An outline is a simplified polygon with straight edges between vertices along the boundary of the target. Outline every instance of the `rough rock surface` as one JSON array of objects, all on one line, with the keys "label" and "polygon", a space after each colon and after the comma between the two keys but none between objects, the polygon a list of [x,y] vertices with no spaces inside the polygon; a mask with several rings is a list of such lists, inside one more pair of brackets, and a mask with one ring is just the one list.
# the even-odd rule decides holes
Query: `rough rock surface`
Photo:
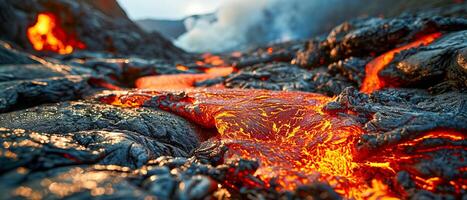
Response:
[{"label": "rough rock surface", "polygon": [[[2,118],[0,122],[0,127],[11,128],[20,128],[35,131],[49,133],[67,133],[92,130],[115,130],[128,131],[126,135],[136,138],[139,135],[141,141],[150,139],[165,143],[178,148],[186,153],[188,153],[198,145],[198,140],[195,128],[189,123],[179,117],[162,111],[146,109],[126,109],[113,106],[98,104],[90,102],[63,102],[55,104],[44,105],[23,110],[1,114]],[[172,151],[163,151],[169,153]]]},{"label": "rough rock surface", "polygon": [[60,77],[76,75],[82,75],[91,74],[92,70],[87,70],[83,68],[78,67],[74,67],[63,65],[34,64],[27,64],[19,65],[0,65],[0,82],[12,81],[19,80],[23,80],[42,79],[54,77]]},{"label": "rough rock surface", "polygon": [[[343,77],[337,74],[330,74],[326,68],[318,68],[310,71],[295,65],[284,63],[274,63],[270,64],[259,64],[251,67],[245,68],[239,72],[226,77],[222,82],[227,88],[263,89],[274,90],[302,91],[323,93],[331,96],[339,94],[343,89],[354,85]],[[211,84],[211,81],[199,82],[197,86],[203,86]]]},{"label": "rough rock surface", "polygon": [[356,57],[367,56],[371,54],[381,54],[394,48],[398,45],[413,41],[418,35],[442,31],[453,31],[467,29],[467,20],[462,18],[450,18],[427,16],[404,16],[399,18],[385,19],[374,18],[365,20],[355,20],[348,23],[344,23],[333,30],[324,41],[310,41],[305,50],[297,54],[296,63],[306,67],[315,67],[324,64],[328,64],[352,56]]},{"label": "rough rock surface", "polygon": [[11,47],[12,46],[3,41],[0,41],[0,65],[7,64],[29,64],[38,63],[38,62],[30,58],[28,54],[26,53],[20,52]]},{"label": "rough rock surface", "polygon": [[20,80],[16,81],[0,82],[0,90],[2,91],[0,94],[0,112],[3,112],[40,104],[40,103],[57,102],[76,99],[83,97],[86,93],[90,92],[90,87],[87,81],[89,77],[84,76],[67,76],[63,77],[55,77],[47,79]]},{"label": "rough rock surface", "polygon": [[445,35],[444,37],[425,47],[404,51],[396,55],[393,61],[382,70],[379,74],[382,79],[387,82],[397,83],[399,87],[415,86],[424,87],[431,87],[430,89],[438,93],[445,90],[465,90],[467,86],[467,31],[460,31]]},{"label": "rough rock surface", "polygon": [[0,190],[6,198],[40,198],[44,199],[61,198],[88,198],[107,199],[111,198],[162,199],[201,199],[207,196],[222,198],[283,198],[290,199],[309,196],[322,197],[329,199],[339,199],[338,195],[327,185],[322,183],[317,183],[301,187],[294,193],[280,194],[273,190],[255,189],[244,190],[240,193],[230,194],[226,188],[218,188],[218,183],[230,182],[231,187],[241,186],[245,177],[254,178],[251,174],[259,165],[255,162],[243,160],[222,164],[217,159],[226,151],[221,143],[211,141],[203,144],[187,158],[179,157],[163,156],[150,160],[144,165],[131,165],[127,159],[144,157],[144,149],[137,149],[141,147],[134,144],[130,146],[132,154],[125,153],[129,158],[115,159],[116,153],[124,153],[112,150],[129,148],[126,140],[120,141],[118,133],[98,131],[80,132],[60,135],[34,132],[17,129],[9,129],[1,128],[0,133],[0,139],[6,146],[0,151],[2,155],[1,160],[3,164],[0,168]]},{"label": "rough rock surface", "polygon": [[408,139],[412,139],[423,133],[436,128],[449,128],[461,130],[467,129],[467,108],[465,107],[467,97],[465,93],[451,92],[445,93],[438,95],[432,95],[423,90],[407,89],[390,89],[373,93],[369,96],[361,93],[352,88],[347,88],[340,94],[334,102],[329,103],[326,107],[326,111],[337,112],[349,109],[356,113],[360,113],[356,117],[357,120],[364,124],[368,134],[363,136],[361,144],[366,148],[375,148]]}]

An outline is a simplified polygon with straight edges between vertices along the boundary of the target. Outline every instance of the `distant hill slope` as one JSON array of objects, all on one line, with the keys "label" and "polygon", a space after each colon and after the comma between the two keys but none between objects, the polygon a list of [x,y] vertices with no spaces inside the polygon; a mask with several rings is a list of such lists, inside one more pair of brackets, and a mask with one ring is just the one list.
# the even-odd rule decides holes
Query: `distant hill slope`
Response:
[{"label": "distant hill slope", "polygon": [[185,33],[195,26],[196,22],[200,20],[211,23],[216,21],[217,19],[216,13],[209,13],[205,14],[201,14],[193,15],[177,20],[153,19],[148,19],[134,20],[135,23],[146,32],[158,32],[166,38],[171,40],[175,40],[181,35]]},{"label": "distant hill slope", "polygon": [[148,19],[145,19],[141,20],[136,20],[135,22],[144,30],[148,32],[154,32],[154,31],[158,32],[168,39],[173,40],[177,38],[179,36],[187,31],[184,24],[184,19],[178,20],[166,20]]}]

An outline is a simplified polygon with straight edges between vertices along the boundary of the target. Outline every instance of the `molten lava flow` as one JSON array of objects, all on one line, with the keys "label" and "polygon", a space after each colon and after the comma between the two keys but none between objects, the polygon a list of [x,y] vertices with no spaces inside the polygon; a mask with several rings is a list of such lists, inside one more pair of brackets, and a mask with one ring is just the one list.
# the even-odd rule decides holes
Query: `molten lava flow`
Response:
[{"label": "molten lava flow", "polygon": [[238,58],[242,57],[242,52],[238,51],[234,51],[236,52],[232,52],[230,56],[234,58]]},{"label": "molten lava flow", "polygon": [[272,54],[274,50],[272,49],[274,48],[271,47],[267,48],[267,52],[268,54]]},{"label": "molten lava flow", "polygon": [[68,54],[73,52],[74,48],[84,49],[85,45],[81,42],[66,34],[62,27],[60,27],[60,24],[55,15],[51,13],[40,13],[37,17],[36,23],[32,26],[28,28],[27,33],[28,38],[32,45],[35,50],[40,51],[51,51],[56,52],[60,54]]},{"label": "molten lava flow", "polygon": [[176,69],[180,70],[181,71],[186,71],[190,69],[186,66],[182,65],[176,65]]},{"label": "molten lava flow", "polygon": [[225,142],[229,148],[226,158],[236,158],[259,159],[261,166],[257,173],[263,180],[268,181],[276,178],[282,189],[293,189],[298,185],[312,182],[317,180],[334,181],[335,189],[339,188],[344,195],[351,193],[351,189],[362,190],[370,188],[361,186],[363,178],[354,176],[354,171],[359,168],[359,164],[353,161],[354,145],[358,136],[364,132],[353,120],[323,113],[321,107],[333,99],[322,95],[300,92],[275,92],[259,90],[196,90],[187,92],[187,96],[178,97],[157,92],[146,92],[121,96],[113,99],[105,99],[107,103],[130,106],[141,105],[149,101],[151,96],[161,96],[161,101],[158,106],[176,113],[208,128],[218,128],[219,138]]},{"label": "molten lava flow", "polygon": [[[235,69],[234,67],[230,66],[226,66],[223,60],[219,56],[215,56],[210,54],[205,54],[202,56],[205,60],[196,62],[200,71],[205,72],[201,74],[183,74],[163,75],[149,76],[140,78],[135,81],[136,88],[145,89],[160,89],[164,90],[171,89],[186,89],[193,88],[196,82],[202,81],[231,74]],[[186,66],[182,65],[177,65],[176,68],[181,71],[187,71],[190,69]],[[206,65],[210,65],[212,67],[206,67]]]},{"label": "molten lava flow", "polygon": [[208,64],[214,66],[221,66],[225,64],[224,60],[219,56],[213,55],[209,53],[206,53],[202,55],[203,61],[198,61],[197,64],[200,65],[204,65]]},{"label": "molten lava flow", "polygon": [[[389,185],[398,170],[405,170],[417,163],[419,153],[413,154],[406,152],[404,147],[417,144],[424,141],[439,138],[456,141],[460,139],[465,139],[464,135],[455,131],[432,132],[426,133],[422,137],[399,144],[396,148],[388,147],[376,152],[385,152],[381,154],[374,153],[359,160],[359,152],[355,147],[357,142],[364,132],[360,124],[349,117],[327,113],[321,108],[334,99],[318,94],[298,92],[229,89],[206,89],[202,90],[187,90],[176,93],[153,91],[138,91],[110,96],[100,100],[116,105],[136,107],[144,105],[158,107],[177,114],[207,128],[216,128],[219,134],[217,138],[225,143],[229,148],[226,154],[226,159],[244,158],[249,159],[257,159],[260,163],[260,167],[255,174],[268,183],[274,180],[280,187],[276,189],[288,190],[296,188],[299,184],[305,184],[317,181],[324,181],[328,183],[340,194],[348,198],[365,199],[377,199],[394,196],[393,187]],[[418,187],[433,190],[440,181],[433,179],[426,179],[426,184],[420,183]],[[415,180],[418,174],[413,173]],[[253,182],[245,180],[247,184]],[[458,186],[459,182],[452,183]]]},{"label": "molten lava flow", "polygon": [[457,194],[461,193],[460,192],[459,188],[466,185],[467,181],[462,179],[450,180],[444,180],[435,174],[422,174],[415,168],[418,162],[424,159],[428,159],[434,157],[440,157],[433,154],[441,151],[445,151],[449,150],[449,159],[454,159],[454,157],[459,157],[459,160],[463,160],[462,151],[466,151],[467,149],[463,143],[465,140],[465,132],[448,129],[436,129],[425,133],[416,138],[375,151],[374,155],[370,156],[365,159],[369,162],[376,161],[383,161],[388,163],[388,169],[395,171],[403,171],[401,170],[412,172],[411,175],[416,185],[420,188],[430,191],[436,191],[439,185],[443,185],[442,187],[451,186],[455,188]]},{"label": "molten lava flow", "polygon": [[225,76],[230,74],[235,70],[234,67],[217,67],[213,68],[209,68],[204,70],[205,73],[208,74],[219,76]]},{"label": "molten lava flow", "polygon": [[[231,73],[235,70],[235,68],[228,64],[219,56],[213,55],[209,53],[206,53],[202,55],[203,60],[198,60],[196,63],[200,69],[209,74],[218,74],[227,75]],[[232,55],[234,58],[235,54],[241,53],[240,52],[234,52]],[[210,66],[212,67],[207,67]]]},{"label": "molten lava flow", "polygon": [[175,89],[184,89],[193,88],[196,82],[203,81],[205,80],[227,75],[231,73],[227,71],[225,72],[218,72],[220,73],[215,72],[199,74],[182,74],[166,75],[162,75],[148,76],[137,79],[135,83],[136,88],[145,89],[160,89],[164,90]]},{"label": "molten lava flow", "polygon": [[365,70],[366,74],[361,88],[361,92],[368,93],[372,93],[372,92],[388,86],[388,83],[386,83],[382,80],[379,79],[378,74],[387,65],[393,60],[395,54],[404,50],[417,47],[423,45],[427,45],[431,43],[439,37],[441,36],[441,33],[435,33],[428,35],[424,36],[417,40],[406,45],[397,48],[383,54],[379,56],[366,65]]}]

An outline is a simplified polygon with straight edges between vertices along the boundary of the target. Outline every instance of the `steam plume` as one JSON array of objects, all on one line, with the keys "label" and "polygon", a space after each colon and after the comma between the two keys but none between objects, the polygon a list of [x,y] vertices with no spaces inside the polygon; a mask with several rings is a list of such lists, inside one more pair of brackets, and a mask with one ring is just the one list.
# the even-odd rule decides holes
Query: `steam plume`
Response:
[{"label": "steam plume", "polygon": [[191,21],[187,25],[188,32],[179,37],[175,43],[186,50],[194,52],[219,52],[245,48],[254,45],[264,44],[270,42],[294,39],[307,38],[318,33],[326,31],[344,18],[342,10],[346,10],[346,16],[352,8],[356,7],[359,1],[337,0],[253,0],[230,0],[221,6],[216,14],[216,20],[201,18],[197,20]]}]

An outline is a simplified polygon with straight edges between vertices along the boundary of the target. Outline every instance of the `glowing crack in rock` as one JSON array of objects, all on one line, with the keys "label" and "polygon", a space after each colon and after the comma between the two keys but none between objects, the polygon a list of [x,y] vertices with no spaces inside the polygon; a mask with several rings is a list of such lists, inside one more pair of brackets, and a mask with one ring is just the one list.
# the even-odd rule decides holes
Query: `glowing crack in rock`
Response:
[{"label": "glowing crack in rock", "polygon": [[[100,100],[114,105],[133,107],[146,106],[160,108],[175,113],[200,125],[207,128],[216,128],[218,132],[217,138],[225,143],[229,148],[225,156],[226,159],[244,158],[249,159],[257,159],[260,163],[260,167],[255,174],[262,180],[268,182],[273,181],[278,184],[278,189],[287,190],[295,189],[299,185],[319,181],[327,182],[340,194],[349,198],[366,199],[396,196],[387,184],[392,182],[396,172],[410,168],[424,152],[414,155],[404,153],[404,147],[415,145],[428,139],[441,138],[457,141],[465,138],[463,134],[455,131],[433,131],[413,140],[402,143],[394,147],[387,147],[373,154],[361,159],[356,146],[359,138],[364,132],[361,125],[348,116],[324,112],[323,107],[334,99],[319,94],[300,92],[232,89],[198,89],[175,92],[147,91],[125,91],[120,93],[115,91]],[[434,189],[439,182],[432,179],[426,180],[422,178],[416,182],[421,188]],[[453,185],[459,186],[462,182],[453,182]]]},{"label": "glowing crack in rock", "polygon": [[408,49],[427,45],[431,43],[441,36],[441,33],[436,33],[430,34],[422,37],[417,40],[405,45],[392,50],[381,55],[377,57],[365,66],[365,77],[362,85],[360,91],[368,94],[374,91],[381,89],[390,85],[379,78],[378,73],[385,68],[385,66],[389,64],[393,59],[395,54]]},{"label": "glowing crack in rock", "polygon": [[86,46],[85,44],[77,40],[71,35],[67,35],[63,29],[60,25],[59,21],[55,15],[51,13],[42,13],[38,14],[36,23],[27,29],[27,35],[30,42],[35,50],[40,51],[51,51],[56,52],[60,54],[69,54],[73,52],[74,48],[84,49]]}]

